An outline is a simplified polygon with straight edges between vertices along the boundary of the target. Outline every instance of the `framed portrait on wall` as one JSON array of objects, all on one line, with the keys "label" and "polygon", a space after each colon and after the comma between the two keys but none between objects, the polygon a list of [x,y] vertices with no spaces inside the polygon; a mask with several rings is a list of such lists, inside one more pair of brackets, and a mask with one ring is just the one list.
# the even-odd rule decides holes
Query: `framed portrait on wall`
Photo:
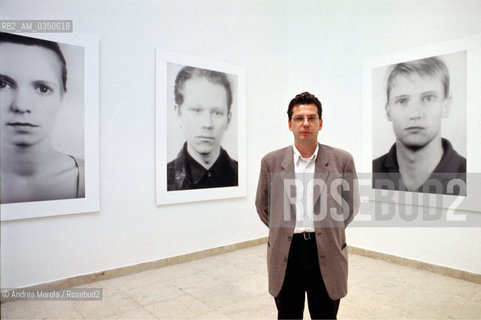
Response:
[{"label": "framed portrait on wall", "polygon": [[245,77],[245,72],[243,67],[200,57],[157,49],[156,56],[156,184],[156,204],[164,204],[241,197],[246,195],[246,188]]},{"label": "framed portrait on wall", "polygon": [[478,211],[480,207],[475,193],[480,184],[477,173],[481,171],[481,162],[476,155],[481,138],[479,120],[481,54],[480,37],[474,36],[373,58],[363,62],[362,70],[363,118],[363,170],[372,174],[370,182],[372,189],[369,199],[376,201],[389,194],[396,202],[415,205],[434,206],[449,208],[454,203],[458,203],[456,208]]},{"label": "framed portrait on wall", "polygon": [[2,221],[100,211],[99,178],[99,40],[91,36],[72,34],[21,34],[0,33],[0,107],[1,111],[0,162],[1,169],[0,186],[0,216]]}]

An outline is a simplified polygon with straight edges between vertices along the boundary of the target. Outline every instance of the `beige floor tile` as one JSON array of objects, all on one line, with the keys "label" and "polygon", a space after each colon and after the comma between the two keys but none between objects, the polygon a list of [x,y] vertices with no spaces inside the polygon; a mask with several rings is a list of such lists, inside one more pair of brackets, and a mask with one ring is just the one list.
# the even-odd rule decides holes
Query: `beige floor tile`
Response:
[{"label": "beige floor tile", "polygon": [[[240,311],[237,313],[231,313],[228,315],[230,319],[244,319],[261,320],[276,319],[277,317],[277,313],[275,310],[271,310],[267,308],[263,308],[261,309],[247,309]],[[308,318],[303,318],[306,319]]]},{"label": "beige floor tile", "polygon": [[348,304],[341,300],[341,301],[338,313],[338,318],[341,319],[373,319],[373,317],[370,317],[371,313],[368,307],[362,306],[363,305],[357,303],[353,304]]},{"label": "beige floor tile", "polygon": [[225,283],[241,288],[245,291],[252,295],[266,295],[270,297],[268,290],[268,281],[267,274],[260,276],[260,274],[247,277],[241,278],[230,279],[225,281]]},{"label": "beige floor tile", "polygon": [[233,319],[275,319],[277,315],[274,299],[267,293],[262,294],[254,295],[248,298],[238,302],[229,304],[219,309],[224,314]]},{"label": "beige floor tile", "polygon": [[220,268],[216,270],[206,271],[206,273],[211,275],[215,278],[229,283],[229,282],[236,281],[239,279],[243,279],[255,277],[259,276],[260,274],[250,269],[245,268],[241,266],[230,266],[226,267]]},{"label": "beige floor tile", "polygon": [[74,308],[72,301],[36,301],[22,300],[3,304],[1,305],[2,309],[6,314],[6,319],[82,319],[82,316]]},{"label": "beige floor tile", "polygon": [[203,314],[198,315],[195,317],[189,319],[196,319],[213,320],[218,320],[231,319],[231,318],[221,313],[216,311],[214,311]]},{"label": "beige floor tile", "polygon": [[204,272],[197,273],[193,273],[187,274],[182,277],[178,277],[170,280],[167,282],[179,289],[186,292],[194,290],[206,288],[218,285],[225,283],[224,281],[216,279],[213,275],[208,274]]},{"label": "beige floor tile", "polygon": [[386,292],[378,291],[376,289],[366,288],[362,288],[364,289],[354,292],[349,292],[347,296],[341,300],[340,309],[349,309],[353,306],[355,306],[354,310],[359,309],[359,312],[355,310],[354,314],[363,315],[367,315],[364,311],[382,308],[390,305],[391,302],[396,299],[396,297]]},{"label": "beige floor tile", "polygon": [[476,303],[480,305],[481,305],[481,285],[478,285],[478,287],[475,294],[471,297],[472,302]]},{"label": "beige floor tile", "polygon": [[117,318],[122,314],[141,307],[138,303],[124,292],[119,289],[104,288],[103,293],[103,301],[79,301],[74,303],[74,309],[86,319],[96,319],[100,318],[105,319]]},{"label": "beige floor tile", "polygon": [[[7,314],[7,310],[8,304],[4,303],[0,303],[0,319],[9,319]],[[13,303],[10,304],[13,305]]]},{"label": "beige floor tile", "polygon": [[468,306],[462,305],[457,307],[459,308],[448,310],[446,314],[448,317],[446,318],[455,319],[481,319],[481,307],[478,305],[468,305],[470,306]]},{"label": "beige floor tile", "polygon": [[130,309],[123,313],[118,315],[116,318],[119,319],[126,319],[124,320],[131,319],[140,319],[144,320],[153,319],[158,319],[158,318],[144,308],[142,307],[138,307],[140,308],[136,308]]},{"label": "beige floor tile", "polygon": [[153,283],[153,284],[142,287],[126,290],[123,291],[140,305],[145,306],[157,303],[163,300],[174,298],[180,296],[184,294],[180,289],[168,283]]},{"label": "beige floor tile", "polygon": [[[424,287],[420,287],[419,283],[412,283],[414,288],[407,291],[407,292],[399,296],[398,302],[403,304],[412,310],[432,310],[432,315],[443,317],[454,310],[459,310],[464,306],[468,306],[471,297],[473,297],[475,293],[475,287],[474,285],[461,280],[457,280],[444,277],[440,277],[437,281],[430,281],[424,284]],[[481,318],[481,306],[479,306],[479,315]]]},{"label": "beige floor tile", "polygon": [[2,305],[2,309],[5,309],[7,315],[7,319],[82,319],[82,316],[75,309],[72,302],[68,301],[32,301],[24,300],[22,301],[18,301]]},{"label": "beige floor tile", "polygon": [[[274,319],[277,313],[274,301],[268,292],[265,244],[198,260],[80,286],[86,288],[103,288],[103,301],[18,301],[2,304],[1,319],[220,319]],[[481,285],[362,256],[350,255],[349,293],[341,302],[338,319],[481,319]],[[310,319],[306,304],[305,319]]]},{"label": "beige floor tile", "polygon": [[196,290],[189,292],[189,294],[199,300],[217,310],[221,311],[230,305],[245,301],[247,299],[250,297],[249,293],[245,291],[241,288],[227,284],[222,284],[224,285],[220,285],[208,288]]},{"label": "beige floor tile", "polygon": [[165,300],[155,304],[146,306],[145,309],[159,319],[190,319],[195,318],[201,315],[216,311],[215,309],[210,307],[204,303],[191,296],[187,295],[184,295],[179,297]]}]

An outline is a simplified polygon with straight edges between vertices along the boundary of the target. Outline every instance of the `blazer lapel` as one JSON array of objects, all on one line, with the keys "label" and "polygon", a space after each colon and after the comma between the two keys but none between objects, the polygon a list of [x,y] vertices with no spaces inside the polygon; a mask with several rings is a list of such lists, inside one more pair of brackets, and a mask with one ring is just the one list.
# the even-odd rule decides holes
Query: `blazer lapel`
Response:
[{"label": "blazer lapel", "polygon": [[[323,180],[324,184],[322,184],[319,193],[314,195],[314,204],[318,201],[321,194],[326,184],[329,176],[330,171],[328,165],[329,165],[325,150],[321,144],[319,144],[318,154],[316,159],[315,168],[315,176]],[[295,179],[294,157],[294,153],[292,147],[288,147],[283,160],[281,164],[281,170],[280,174],[282,179]],[[285,192],[289,192],[289,190],[285,189]]]},{"label": "blazer lapel", "polygon": [[293,158],[294,154],[293,147],[288,147],[283,160],[281,164],[281,174],[285,176],[287,175],[291,175],[295,173],[294,162]]},{"label": "blazer lapel", "polygon": [[[330,172],[329,167],[329,163],[326,152],[323,146],[319,144],[318,154],[316,159],[315,166],[315,179],[319,179],[323,181],[320,186],[319,192],[314,194],[314,208],[318,208],[321,194],[328,183],[328,180]],[[286,179],[295,179],[294,155],[293,148],[291,147],[287,149],[281,165],[281,169],[280,174],[282,181],[286,181]],[[297,196],[297,190],[294,194],[290,193],[292,189],[288,188],[284,188],[284,191],[290,199]],[[291,204],[292,213],[296,213],[296,208],[295,204]]]},{"label": "blazer lapel", "polygon": [[[281,164],[281,169],[280,173],[281,181],[284,183],[289,180],[295,179],[294,155],[293,147],[288,147]],[[297,197],[297,190],[294,185],[294,193],[290,192],[293,190],[290,188],[283,188],[289,200]],[[295,204],[291,204],[291,213],[293,213],[295,219],[296,208]],[[286,186],[286,184],[283,185]]]},{"label": "blazer lapel", "polygon": [[323,182],[320,187],[320,189],[318,193],[314,194],[314,204],[317,204],[323,191],[327,183],[330,172],[329,167],[329,162],[324,148],[320,143],[319,146],[318,153],[315,165],[315,178],[317,179],[321,179]]}]

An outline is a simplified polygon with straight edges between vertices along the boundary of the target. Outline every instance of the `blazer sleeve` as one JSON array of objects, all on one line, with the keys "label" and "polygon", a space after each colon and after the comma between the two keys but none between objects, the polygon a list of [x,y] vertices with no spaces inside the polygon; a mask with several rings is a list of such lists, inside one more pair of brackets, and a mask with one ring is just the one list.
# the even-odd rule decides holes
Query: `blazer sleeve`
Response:
[{"label": "blazer sleeve", "polygon": [[261,167],[259,177],[257,190],[255,203],[257,212],[261,220],[265,225],[269,227],[269,172],[267,166],[266,160],[264,157],[261,162]]},{"label": "blazer sleeve", "polygon": [[353,220],[354,216],[358,213],[360,204],[360,199],[359,184],[355,167],[354,161],[351,155],[349,156],[343,170],[343,177],[344,181],[347,181],[348,187],[343,189],[342,193],[342,197],[345,201],[346,208],[344,208],[344,216],[345,228]]}]

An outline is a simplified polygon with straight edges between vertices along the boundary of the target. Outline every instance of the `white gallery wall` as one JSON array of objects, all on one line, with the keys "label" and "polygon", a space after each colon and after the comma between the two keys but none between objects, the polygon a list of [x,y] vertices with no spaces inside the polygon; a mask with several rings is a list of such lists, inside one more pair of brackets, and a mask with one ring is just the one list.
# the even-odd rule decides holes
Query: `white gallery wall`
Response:
[{"label": "white gallery wall", "polygon": [[[349,150],[354,155],[359,172],[361,168],[363,149],[371,141],[362,141],[362,90],[362,62],[367,59],[465,37],[481,33],[481,1],[415,0],[390,1],[371,0],[367,1],[288,1],[289,28],[288,32],[289,46],[289,88],[291,95],[306,88],[319,94],[324,107],[324,127],[320,134],[319,141]],[[481,228],[410,228],[396,227],[395,222],[391,228],[348,228],[348,241],[350,245],[412,259],[481,274]],[[476,225],[481,225],[481,213],[462,212],[469,221],[476,221]],[[361,206],[361,213],[372,213],[375,205],[371,202]],[[408,206],[400,206],[409,215],[415,213],[415,208]],[[479,148],[475,146],[473,161],[481,156]],[[481,126],[481,106],[478,105],[480,117],[477,123]],[[473,195],[480,194],[481,190],[475,190]],[[463,129],[465,124],[457,124]],[[476,84],[481,88],[481,83]]]},{"label": "white gallery wall", "polygon": [[[324,128],[320,136],[321,142],[349,150],[360,164],[362,151],[361,94],[361,63],[364,59],[410,47],[481,33],[481,2],[473,1],[273,1],[172,0],[168,1],[118,1],[0,0],[0,15],[16,19],[54,19],[73,20],[75,32],[96,35],[100,41],[100,167],[101,212],[5,222],[1,224],[1,287],[23,287],[213,248],[267,236],[267,230],[257,217],[254,202],[260,159],[266,152],[291,143],[292,139],[287,127],[286,106],[295,94],[307,90],[319,96],[324,106]],[[247,197],[162,206],[155,206],[155,48],[162,48],[244,66],[246,70],[247,124]],[[351,245],[481,274],[480,229],[350,228],[348,235]],[[361,210],[373,210],[365,204]]]},{"label": "white gallery wall", "polygon": [[[285,4],[275,1],[84,1],[0,1],[0,14],[17,19],[73,19],[74,31],[98,36],[100,41],[100,168],[101,212],[93,213],[4,222],[1,229],[1,287],[21,287],[180,255],[266,236],[267,230],[257,217],[253,205],[260,155],[269,148],[284,141],[275,141],[284,131],[285,118],[272,115],[272,108],[278,107],[283,117],[287,97],[287,34]],[[248,195],[242,198],[162,206],[155,206],[155,48],[161,48],[200,56],[246,67],[247,84],[247,121]]]}]

